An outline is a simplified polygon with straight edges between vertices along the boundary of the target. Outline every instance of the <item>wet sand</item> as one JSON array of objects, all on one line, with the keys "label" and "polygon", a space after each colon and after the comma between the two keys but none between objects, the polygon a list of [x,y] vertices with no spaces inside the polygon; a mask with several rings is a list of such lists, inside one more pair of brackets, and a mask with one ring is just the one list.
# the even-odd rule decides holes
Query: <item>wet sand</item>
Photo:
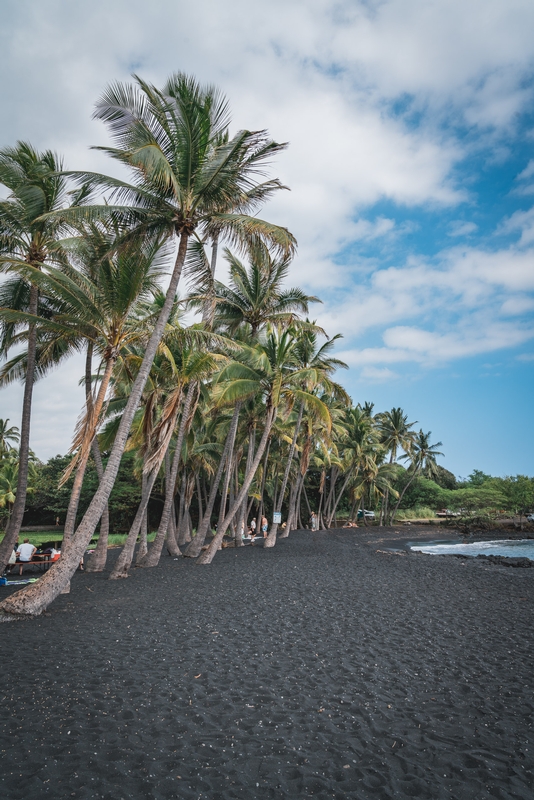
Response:
[{"label": "wet sand", "polygon": [[81,798],[134,799],[198,798],[392,798],[533,800],[533,645],[534,569],[508,569],[476,559],[406,554],[404,540],[447,538],[440,530],[407,529],[361,529],[323,533],[295,532],[270,552],[258,547],[222,550],[209,568],[166,557],[157,569],[135,570],[127,581],[110,582],[105,575],[76,574],[70,595],[62,595],[42,618],[0,626],[2,677],[2,762],[0,792],[10,800]]}]

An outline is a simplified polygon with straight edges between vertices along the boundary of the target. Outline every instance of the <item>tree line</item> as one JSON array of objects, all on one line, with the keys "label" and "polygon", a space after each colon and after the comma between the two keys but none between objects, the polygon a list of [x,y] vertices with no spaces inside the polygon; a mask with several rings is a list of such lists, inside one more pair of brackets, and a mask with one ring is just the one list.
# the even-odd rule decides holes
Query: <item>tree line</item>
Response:
[{"label": "tree line", "polygon": [[[319,300],[297,288],[284,288],[297,243],[290,231],[257,215],[271,196],[288,188],[268,174],[271,159],[287,146],[272,140],[266,130],[231,133],[228,100],[217,89],[177,72],[160,89],[135,76],[132,83],[109,85],[95,107],[94,116],[108,126],[113,146],[98,148],[119,164],[125,179],[98,173],[65,171],[61,158],[51,151],[40,152],[24,141],[0,151],[0,181],[8,195],[0,204],[0,319],[1,385],[22,380],[24,391],[16,458],[11,451],[14,433],[4,428],[1,472],[10,487],[3,495],[8,511],[6,531],[0,547],[0,563],[5,564],[18,537],[39,469],[29,447],[34,383],[76,352],[85,354],[85,404],[73,434],[71,453],[56,476],[58,496],[65,498],[62,558],[39,582],[11,596],[0,605],[4,617],[39,614],[67,585],[98,527],[98,543],[88,567],[95,571],[105,569],[110,521],[120,484],[139,487],[126,541],[110,577],[127,577],[138,544],[136,566],[156,566],[163,550],[196,558],[198,564],[210,564],[229,528],[239,546],[243,527],[254,508],[259,518],[267,507],[275,520],[284,511],[287,523],[282,533],[273,520],[264,546],[268,547],[300,525],[314,502],[321,526],[331,526],[344,502],[352,516],[363,506],[380,507],[380,523],[391,522],[415,480],[436,475],[440,443],[431,444],[431,433],[418,432],[401,409],[374,415],[371,404],[354,405],[333,374],[346,366],[332,354],[339,335],[331,337],[310,318],[309,305]],[[148,513],[157,494],[161,499],[155,541],[147,543]],[[396,489],[400,459],[405,461],[407,479]],[[229,276],[225,284],[217,278],[223,259]],[[203,550],[217,514],[216,534]]]}]

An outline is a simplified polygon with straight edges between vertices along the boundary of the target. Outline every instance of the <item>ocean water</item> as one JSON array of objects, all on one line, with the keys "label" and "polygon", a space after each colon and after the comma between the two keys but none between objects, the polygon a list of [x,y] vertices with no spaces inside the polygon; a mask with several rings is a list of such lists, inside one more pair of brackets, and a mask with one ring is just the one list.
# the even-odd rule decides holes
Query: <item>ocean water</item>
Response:
[{"label": "ocean water", "polygon": [[534,540],[530,539],[523,539],[519,540],[507,540],[485,541],[466,543],[460,542],[456,543],[444,542],[440,543],[438,542],[421,545],[413,544],[409,548],[415,552],[438,555],[453,554],[470,556],[485,555],[490,555],[512,557],[525,557],[534,560]]}]

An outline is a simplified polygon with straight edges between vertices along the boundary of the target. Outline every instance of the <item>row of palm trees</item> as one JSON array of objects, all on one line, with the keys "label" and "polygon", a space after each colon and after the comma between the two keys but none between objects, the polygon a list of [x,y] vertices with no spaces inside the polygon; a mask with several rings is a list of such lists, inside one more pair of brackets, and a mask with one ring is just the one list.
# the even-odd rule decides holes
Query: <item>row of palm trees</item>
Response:
[{"label": "row of palm trees", "polygon": [[[138,566],[157,565],[164,545],[175,556],[186,543],[185,554],[209,564],[231,525],[238,544],[253,501],[261,517],[266,486],[272,483],[275,512],[286,504],[288,517],[284,535],[299,524],[307,473],[319,465],[321,476],[320,519],[330,526],[344,492],[350,491],[354,501],[384,497],[384,520],[388,518],[395,462],[400,448],[412,458],[413,474],[432,463],[435,449],[411,434],[411,423],[387,440],[388,421],[367,406],[351,408],[348,396],[331,376],[344,364],[331,355],[335,342],[307,317],[310,303],[317,300],[298,289],[283,289],[297,242],[288,230],[256,217],[259,207],[284,185],[264,174],[271,158],[286,146],[272,141],[265,131],[242,131],[230,136],[228,102],[214,87],[201,87],[192,77],[176,73],[161,90],[134,76],[134,83],[110,85],[97,105],[95,115],[107,124],[115,147],[101,148],[128,171],[129,181],[95,173],[65,172],[61,160],[51,152],[39,153],[25,142],[0,151],[0,181],[10,194],[0,204],[0,265],[7,276],[0,288],[1,351],[15,354],[2,367],[0,382],[25,381],[15,501],[0,551],[0,561],[6,563],[20,531],[27,493],[32,392],[35,381],[77,351],[85,352],[85,407],[74,432],[71,463],[62,480],[73,479],[61,560],[38,582],[0,604],[4,616],[38,614],[66,587],[99,523],[99,544],[90,564],[93,571],[105,568],[109,524],[107,505],[125,448],[136,451],[143,494],[128,539],[110,577],[127,577],[138,538]],[[165,503],[155,540],[147,547],[147,505],[156,479],[165,475]],[[89,458],[94,459],[100,486],[77,525],[79,499]],[[191,542],[190,507],[195,492],[200,511],[198,529]],[[217,499],[220,507],[217,534],[203,551]],[[228,286],[215,277],[221,250],[229,270]],[[183,273],[190,289],[182,301],[176,294]],[[273,524],[265,544],[270,547],[276,543],[277,525]],[[166,291],[161,290],[163,276],[171,272]],[[183,315],[196,310],[200,323]],[[175,513],[176,492],[180,498],[178,520]]]}]

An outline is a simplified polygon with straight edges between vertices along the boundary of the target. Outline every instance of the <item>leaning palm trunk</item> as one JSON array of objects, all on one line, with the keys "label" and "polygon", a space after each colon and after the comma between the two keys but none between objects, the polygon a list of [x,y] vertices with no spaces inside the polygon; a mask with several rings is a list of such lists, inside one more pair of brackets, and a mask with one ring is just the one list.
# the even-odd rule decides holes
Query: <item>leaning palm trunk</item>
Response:
[{"label": "leaning palm trunk", "polygon": [[[139,536],[139,544],[137,557],[140,561],[146,554],[148,549],[147,538],[148,540],[148,512],[147,508],[148,502],[148,497],[144,508],[144,512],[141,524]],[[142,479],[142,498],[146,493],[147,481],[148,479],[146,474],[143,470]]]},{"label": "leaning palm trunk", "polygon": [[[35,374],[37,333],[36,326],[33,324],[29,326],[28,337],[26,371],[20,434],[19,459],[19,466],[15,501],[12,507],[6,530],[0,549],[0,574],[3,574],[19,535],[25,509],[28,480],[29,450],[32,398]],[[38,309],[38,289],[33,284],[30,289],[29,314],[36,316]]]},{"label": "leaning palm trunk", "polygon": [[144,357],[123,413],[103,478],[77,530],[71,546],[61,558],[38,582],[12,595],[0,604],[0,612],[4,612],[6,618],[12,619],[19,615],[37,615],[47,608],[68,584],[77,567],[103,512],[114,485],[132,422],[142,396],[158,346],[173,305],[176,291],[185,259],[189,234],[185,230],[181,233],[178,251],[166,298],[153,331],[147,344]]},{"label": "leaning palm trunk", "polygon": [[142,525],[145,517],[147,506],[158,472],[158,468],[155,468],[147,477],[145,482],[142,487],[142,497],[133,522],[122,550],[110,575],[110,580],[122,578],[127,578],[132,561],[136,543]]},{"label": "leaning palm trunk", "polygon": [[178,520],[178,531],[177,542],[179,546],[186,544],[183,532],[184,531],[185,513],[186,478],[186,471],[183,470],[181,490],[180,491],[180,496]]},{"label": "leaning palm trunk", "polygon": [[339,471],[339,470],[336,466],[332,466],[330,473],[330,486],[323,513],[326,521],[326,527],[330,528],[330,523],[334,515],[332,508],[335,501],[335,488]]},{"label": "leaning palm trunk", "polygon": [[[109,507],[107,503],[100,521],[100,528],[97,546],[86,566],[86,572],[100,572],[104,570],[106,565],[109,534]],[[102,480],[104,471],[102,459],[96,436],[92,444],[92,452],[99,481]]]},{"label": "leaning palm trunk", "polygon": [[[109,533],[109,507],[107,503],[100,521],[100,528],[97,546],[86,566],[86,571],[91,572],[99,572],[104,570],[106,564]],[[85,375],[85,385],[86,403],[89,408],[91,403],[92,393],[92,367],[93,343],[89,342],[87,347]],[[99,482],[102,480],[104,471],[103,463],[97,438],[95,437],[92,442],[91,449]]]},{"label": "leaning palm trunk", "polygon": [[295,529],[299,527],[300,507],[302,488],[305,476],[301,473],[299,468],[299,470],[295,484],[295,490],[292,503],[290,499],[290,506],[287,527],[291,530]]},{"label": "leaning palm trunk", "polygon": [[349,469],[347,476],[344,482],[336,499],[331,513],[326,524],[329,529],[336,513],[338,505],[352,476],[352,469]]},{"label": "leaning palm trunk", "polygon": [[197,563],[203,565],[210,564],[222,542],[223,537],[236,511],[240,506],[246,496],[255,474],[258,468],[269,438],[270,433],[274,420],[276,412],[275,408],[269,408],[267,412],[267,417],[265,427],[251,468],[249,472],[245,477],[243,484],[233,505],[229,510],[208,549],[198,558]]},{"label": "leaning palm trunk", "polygon": [[228,452],[226,460],[226,471],[221,494],[221,501],[217,526],[217,530],[221,527],[226,513],[227,500],[231,476],[231,467],[233,460],[233,452],[235,441],[232,445],[232,449]]},{"label": "leaning palm trunk", "polygon": [[[298,416],[285,469],[281,488],[277,503],[275,507],[275,513],[281,513],[283,502],[297,441],[298,436],[302,420],[304,408],[304,402],[301,402]],[[270,548],[276,544],[276,539],[278,527],[278,523],[273,522],[269,534],[264,542],[264,547]],[[286,528],[288,527],[286,523]]]},{"label": "leaning palm trunk", "polygon": [[[128,577],[128,571],[130,567],[138,534],[141,536],[136,561],[137,567],[148,552],[147,538],[148,534],[148,505],[153,487],[163,461],[168,459],[168,448],[160,447],[150,460],[148,477],[144,467],[142,478],[142,495],[140,504],[123,550],[125,560],[120,556],[110,578],[117,578]],[[174,416],[170,422],[171,431],[174,427],[179,411],[178,403],[175,409]]]},{"label": "leaning palm trunk", "polygon": [[230,427],[220,459],[218,468],[212,484],[205,512],[202,520],[199,525],[196,535],[191,542],[185,551],[184,556],[192,558],[196,558],[200,554],[209,527],[218,488],[229,453],[233,451],[240,413],[242,404],[238,402],[235,407]]},{"label": "leaning palm trunk", "polygon": [[86,419],[84,425],[83,436],[80,446],[80,452],[65,522],[63,541],[63,551],[70,545],[74,531],[77,512],[86,469],[99,418],[111,378],[116,358],[112,356],[108,359],[94,406],[89,395],[86,407]]},{"label": "leaning palm trunk", "polygon": [[[192,421],[191,411],[194,397],[197,393],[197,383],[193,382],[188,387],[181,418],[173,460],[169,477],[169,487],[166,493],[164,506],[156,537],[146,555],[139,563],[138,567],[155,567],[159,562],[169,524],[174,501],[174,488],[176,484],[179,466],[182,454],[182,448],[185,435]],[[182,554],[176,544],[171,554],[177,556]]]},{"label": "leaning palm trunk", "polygon": [[399,495],[397,502],[391,514],[389,522],[390,525],[394,524],[394,520],[397,512],[402,501],[404,495],[407,490],[419,473],[420,469],[416,467],[413,472],[412,476],[405,486],[402,491]]},{"label": "leaning palm trunk", "polygon": [[183,506],[183,511],[180,522],[178,533],[178,545],[187,545],[191,540],[191,532],[190,534],[191,524],[190,508],[192,503],[195,481],[195,477],[190,474],[186,475],[186,471],[184,469],[184,479],[182,484]]},{"label": "leaning palm trunk", "polygon": [[[249,432],[249,436],[247,456],[245,474],[247,474],[251,467],[253,462],[255,445],[255,426],[252,426]],[[243,502],[241,512],[240,530],[247,534],[248,528],[248,520],[251,503],[248,502],[248,498],[246,496]]]},{"label": "leaning palm trunk", "polygon": [[278,538],[282,539],[284,538],[288,538],[289,534],[293,527],[294,511],[295,500],[297,489],[297,481],[295,481],[291,484],[288,505],[288,515],[285,529],[282,529],[281,533],[278,534]]},{"label": "leaning palm trunk", "polygon": [[260,495],[258,503],[257,522],[256,530],[259,534],[261,530],[261,520],[263,516],[264,508],[264,500],[266,479],[270,448],[271,444],[270,438],[265,453],[260,491]]},{"label": "leaning palm trunk", "polygon": [[[165,457],[166,481],[166,498],[169,491],[173,497],[170,505],[169,522],[167,528],[166,545],[169,555],[176,557],[181,555],[178,544],[177,537],[177,532],[175,506],[175,485],[171,485],[171,470],[169,449]],[[142,566],[144,562],[144,557],[138,557],[136,566]]]}]

